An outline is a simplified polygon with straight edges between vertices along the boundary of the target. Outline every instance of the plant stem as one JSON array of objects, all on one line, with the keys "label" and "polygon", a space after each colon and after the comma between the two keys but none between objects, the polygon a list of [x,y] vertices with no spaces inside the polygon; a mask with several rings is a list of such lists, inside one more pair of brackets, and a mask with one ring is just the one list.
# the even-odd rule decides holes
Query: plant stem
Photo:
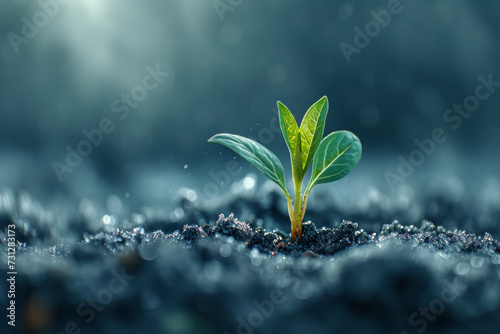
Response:
[{"label": "plant stem", "polygon": [[303,198],[302,199],[302,208],[301,213],[300,220],[302,223],[305,214],[307,203],[308,194],[304,194]]},{"label": "plant stem", "polygon": [[295,238],[293,231],[293,227],[295,224],[295,219],[293,209],[292,199],[291,197],[287,197],[288,211],[291,222],[292,230],[292,240],[296,239]]},{"label": "plant stem", "polygon": [[301,192],[302,188],[302,178],[294,178],[295,197],[294,198],[293,219],[291,219],[292,226],[291,227],[291,241],[294,242],[298,236],[300,242],[302,231],[302,216],[303,218],[302,209],[302,196]]}]

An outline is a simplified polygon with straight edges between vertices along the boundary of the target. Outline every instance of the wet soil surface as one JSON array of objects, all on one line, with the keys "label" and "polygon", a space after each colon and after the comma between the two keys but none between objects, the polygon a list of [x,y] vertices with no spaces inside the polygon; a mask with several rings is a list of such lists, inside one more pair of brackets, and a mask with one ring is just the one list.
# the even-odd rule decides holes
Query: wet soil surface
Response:
[{"label": "wet soil surface", "polygon": [[[331,228],[321,227],[310,221],[304,223],[301,243],[291,244],[285,211],[272,190],[259,200],[252,197],[238,196],[226,200],[222,206],[237,212],[255,212],[248,221],[241,221],[233,214],[216,214],[220,207],[196,205],[191,193],[182,192],[175,207],[165,216],[148,209],[122,217],[118,214],[96,214],[92,203],[83,201],[74,215],[62,214],[45,208],[27,195],[6,191],[0,197],[0,249],[2,277],[7,271],[7,228],[13,223],[16,227],[16,277],[17,333],[73,332],[80,329],[82,333],[274,333],[497,333],[500,324],[500,243],[488,232],[478,235],[425,220],[416,225],[404,225],[381,216],[369,218],[380,223],[362,223],[340,220]],[[345,214],[332,208],[312,205],[310,217]],[[451,206],[450,215],[462,216],[460,203],[443,200],[439,207]],[[7,295],[2,293],[0,300],[2,309],[7,305]],[[10,333],[6,321],[2,320],[2,333]],[[2,279],[0,289],[7,291],[6,279]]]}]

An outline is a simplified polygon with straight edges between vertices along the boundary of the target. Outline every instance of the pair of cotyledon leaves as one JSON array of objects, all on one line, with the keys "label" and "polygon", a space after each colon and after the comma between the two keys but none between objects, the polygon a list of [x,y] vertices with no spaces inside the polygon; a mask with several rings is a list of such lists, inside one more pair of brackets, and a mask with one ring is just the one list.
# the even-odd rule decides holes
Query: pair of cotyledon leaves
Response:
[{"label": "pair of cotyledon leaves", "polygon": [[[311,178],[306,190],[306,195],[317,184],[332,182],[340,179],[349,174],[359,161],[362,149],[359,139],[352,133],[348,131],[337,131],[331,133],[322,140],[328,108],[328,98],[324,96],[310,107],[304,116],[299,128],[294,117],[284,104],[278,102],[280,126],[286,143],[290,152],[291,162],[294,170],[298,172],[299,178],[303,178],[312,161],[313,169]],[[256,141],[237,135],[223,133],[214,136],[207,141],[221,144],[233,150],[282,188],[288,198],[291,198],[286,188],[283,167],[277,156],[268,149]]]}]

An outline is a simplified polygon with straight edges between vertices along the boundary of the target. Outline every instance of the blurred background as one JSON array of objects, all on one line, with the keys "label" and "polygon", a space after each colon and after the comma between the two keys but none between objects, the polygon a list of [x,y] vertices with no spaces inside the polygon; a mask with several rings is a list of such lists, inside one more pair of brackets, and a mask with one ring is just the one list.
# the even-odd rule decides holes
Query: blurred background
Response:
[{"label": "blurred background", "polygon": [[[499,256],[483,259],[478,249],[471,246],[454,255],[458,238],[484,245],[500,239],[500,37],[500,1],[448,0],[307,1],[289,0],[1,0],[0,5],[0,246],[6,245],[7,225],[16,224],[18,329],[25,333],[61,332],[72,319],[89,332],[234,333],[238,317],[253,311],[255,302],[269,298],[272,288],[282,289],[287,267],[293,275],[303,273],[307,295],[292,297],[261,329],[268,333],[287,328],[289,332],[331,332],[331,328],[388,333],[387,328],[409,329],[408,315],[433,303],[444,291],[443,280],[464,279],[468,286],[463,300],[449,306],[434,326],[440,333],[450,321],[455,321],[449,332],[489,331],[497,327]],[[338,254],[310,267],[300,258],[262,255],[230,237],[203,238],[195,247],[175,240],[200,231],[191,227],[184,236],[174,233],[187,224],[215,224],[220,212],[269,230],[291,231],[284,196],[276,186],[228,148],[206,142],[215,133],[228,132],[256,139],[278,155],[290,180],[289,154],[278,126],[276,102],[281,100],[300,122],[307,109],[325,94],[331,102],[325,131],[351,130],[363,143],[363,157],[351,174],[337,182],[313,188],[305,217],[319,227],[338,227],[344,218],[360,224],[358,228],[396,238],[399,225],[386,226],[394,221],[420,226],[425,219],[452,231],[462,229],[483,239],[449,233],[432,247],[432,256],[411,249],[368,247]],[[100,297],[116,271],[138,276],[90,325],[76,310],[91,296]],[[1,293],[0,308],[6,307],[7,294]],[[0,291],[7,291],[7,280],[0,279]]]},{"label": "blurred background", "polygon": [[[485,218],[489,226],[499,220],[489,209],[500,206],[499,119],[500,88],[486,81],[500,82],[500,28],[497,15],[500,9],[498,1],[447,0],[443,1],[305,1],[189,0],[184,1],[74,0],[44,0],[40,1],[12,0],[0,2],[0,188],[29,193],[47,205],[58,207],[87,198],[103,203],[113,196],[132,208],[146,205],[165,207],[180,189],[190,188],[189,196],[203,201],[226,194],[230,184],[244,179],[247,188],[263,184],[262,176],[239,157],[235,159],[239,168],[230,174],[226,165],[235,158],[232,151],[206,141],[215,133],[228,132],[254,138],[278,154],[289,176],[288,153],[277,124],[276,100],[282,101],[300,121],[309,106],[326,94],[331,104],[325,132],[345,129],[356,133],[363,143],[363,157],[354,172],[335,186],[320,186],[343,196],[383,204],[385,199],[397,200],[421,187],[423,195],[444,188],[451,196],[474,199],[479,194],[488,214]],[[414,140],[425,141],[440,127],[446,138],[427,154],[411,153],[419,149]],[[446,113],[448,109],[472,96],[481,84],[480,92],[485,99],[469,98],[470,114]],[[398,172],[402,159],[419,164],[404,177]],[[438,210],[435,206],[415,214],[410,222],[417,221]]]}]

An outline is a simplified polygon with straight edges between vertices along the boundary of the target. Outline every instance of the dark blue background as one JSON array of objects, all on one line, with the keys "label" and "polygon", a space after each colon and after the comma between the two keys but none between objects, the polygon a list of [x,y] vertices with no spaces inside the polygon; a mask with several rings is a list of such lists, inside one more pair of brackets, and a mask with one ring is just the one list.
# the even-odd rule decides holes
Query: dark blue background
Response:
[{"label": "dark blue background", "polygon": [[[359,53],[352,54],[349,64],[341,50],[341,43],[354,44],[357,27],[363,30],[375,19],[371,11],[378,13],[388,8],[390,1],[231,1],[68,1],[52,9],[55,13],[27,43],[12,47],[12,33],[21,36],[25,17],[31,23],[42,9],[37,1],[3,1],[0,5],[0,165],[0,186],[26,190],[44,195],[46,191],[67,193],[76,198],[131,192],[144,187],[144,202],[165,199],[180,186],[202,187],[212,181],[209,172],[219,172],[234,155],[226,149],[205,142],[217,132],[230,132],[259,139],[283,159],[285,170],[289,172],[287,152],[280,133],[268,131],[276,115],[276,100],[284,102],[299,120],[309,106],[323,95],[329,96],[331,106],[325,131],[348,129],[357,134],[363,143],[363,158],[350,180],[369,180],[383,192],[391,193],[384,172],[397,172],[399,155],[407,158],[416,147],[413,140],[429,138],[434,128],[442,127],[448,137],[407,180],[411,183],[420,176],[461,174],[472,182],[491,183],[484,178],[491,177],[498,182],[499,104],[500,92],[494,92],[456,131],[443,121],[444,111],[474,93],[480,75],[500,81],[499,42],[500,30],[496,14],[500,9],[498,1],[401,1],[398,10]],[[51,165],[55,161],[64,163],[67,145],[73,148],[84,138],[81,131],[95,129],[103,118],[111,118],[117,127],[60,183]],[[170,75],[121,121],[110,107],[113,101],[143,82],[147,66],[154,67],[158,65]],[[240,159],[242,177],[253,170]]]}]

